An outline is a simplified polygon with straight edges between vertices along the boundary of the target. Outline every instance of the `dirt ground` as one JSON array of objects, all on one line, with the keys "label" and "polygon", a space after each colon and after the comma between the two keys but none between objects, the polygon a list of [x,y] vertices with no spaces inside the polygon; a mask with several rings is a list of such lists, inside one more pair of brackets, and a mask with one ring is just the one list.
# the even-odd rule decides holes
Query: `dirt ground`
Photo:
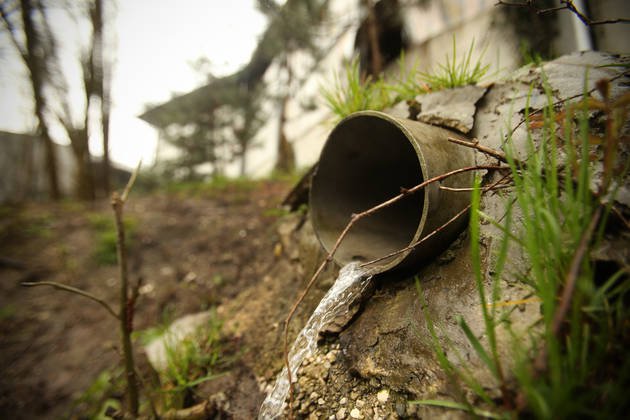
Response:
[{"label": "dirt ground", "polygon": [[[0,418],[24,419],[45,418],[82,418],[81,406],[75,403],[102,372],[119,364],[119,341],[117,323],[102,307],[81,297],[46,287],[24,288],[19,283],[26,281],[55,281],[83,289],[102,298],[115,308],[118,294],[118,273],[116,265],[99,262],[99,226],[112,217],[109,203],[105,200],[92,204],[66,202],[51,204],[36,203],[1,209],[0,226]],[[177,317],[227,303],[245,289],[264,278],[278,257],[277,215],[271,214],[291,186],[288,182],[268,181],[251,186],[237,185],[214,190],[178,191],[145,194],[133,193],[125,209],[133,232],[129,250],[131,282],[142,279],[134,326],[136,330],[143,330]],[[227,387],[244,394],[245,406],[237,407],[242,417],[254,416],[262,397],[247,361],[255,357],[251,355],[233,367],[231,379],[223,379],[213,386]],[[147,366],[138,350],[139,365]],[[289,298],[278,310],[283,310],[289,303]]]}]

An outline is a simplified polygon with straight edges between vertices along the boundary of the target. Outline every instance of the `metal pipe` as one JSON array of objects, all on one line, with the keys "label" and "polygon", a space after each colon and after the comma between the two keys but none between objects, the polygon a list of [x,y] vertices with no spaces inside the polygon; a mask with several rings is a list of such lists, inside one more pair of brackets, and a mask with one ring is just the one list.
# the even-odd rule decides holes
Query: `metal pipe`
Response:
[{"label": "metal pipe", "polygon": [[[411,120],[399,119],[377,111],[362,111],[351,115],[340,122],[330,134],[322,151],[317,170],[313,176],[310,197],[311,220],[319,241],[326,251],[330,250],[354,213],[362,212],[400,193],[401,188],[410,188],[428,179],[459,168],[474,165],[473,150],[448,142],[447,137],[463,138],[459,133]],[[340,246],[334,258],[341,266],[353,261],[370,261],[406,247],[440,227],[469,204],[469,194],[439,189],[440,183],[433,183],[422,191],[404,198],[395,204],[357,222],[352,228]],[[467,219],[463,217],[436,234],[417,248],[379,262],[372,267],[375,272],[406,269],[426,261],[445,249],[466,225]],[[471,187],[473,173],[463,173],[443,180],[441,185],[454,188]]]}]

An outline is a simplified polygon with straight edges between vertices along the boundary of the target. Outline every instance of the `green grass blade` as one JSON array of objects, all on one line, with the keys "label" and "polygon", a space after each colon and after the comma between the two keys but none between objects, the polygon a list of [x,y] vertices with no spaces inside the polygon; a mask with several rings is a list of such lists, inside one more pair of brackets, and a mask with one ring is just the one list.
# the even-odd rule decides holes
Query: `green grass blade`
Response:
[{"label": "green grass blade", "polygon": [[451,409],[455,409],[464,411],[482,417],[496,419],[500,419],[504,418],[503,416],[484,410],[477,409],[461,403],[445,400],[439,400],[428,399],[424,400],[409,401],[412,404],[423,405],[439,407]]}]

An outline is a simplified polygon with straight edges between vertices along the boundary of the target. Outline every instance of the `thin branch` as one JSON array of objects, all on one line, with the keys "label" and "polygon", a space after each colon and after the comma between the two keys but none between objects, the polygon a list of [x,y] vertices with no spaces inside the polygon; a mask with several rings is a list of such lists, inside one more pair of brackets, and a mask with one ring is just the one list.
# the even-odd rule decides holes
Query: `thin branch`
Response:
[{"label": "thin branch", "polygon": [[592,20],[582,12],[574,5],[572,0],[560,0],[561,6],[559,6],[543,9],[537,8],[532,0],[527,0],[523,2],[507,2],[502,0],[498,0],[495,6],[500,6],[498,5],[506,6],[527,8],[539,15],[543,15],[557,12],[563,10],[567,10],[574,14],[585,26],[592,26],[606,24],[626,23],[630,23],[630,19],[626,18],[607,19],[597,20]]},{"label": "thin branch", "polygon": [[138,416],[139,406],[139,393],[131,340],[131,334],[133,330],[133,316],[135,299],[129,299],[127,252],[125,242],[125,231],[123,214],[124,212],[124,205],[126,201],[130,190],[134,183],[140,168],[141,162],[139,163],[129,180],[121,196],[116,192],[112,194],[111,203],[114,212],[117,235],[117,240],[116,244],[120,279],[120,326],[122,346],[126,374],[129,409],[130,413],[134,417]]},{"label": "thin branch", "polygon": [[16,29],[10,19],[10,11],[5,10],[4,4],[0,4],[0,17],[4,23],[9,33],[9,37],[13,45],[26,64],[29,60],[26,49],[20,44],[15,33]]},{"label": "thin branch", "polygon": [[21,285],[25,287],[48,286],[61,290],[82,296],[87,298],[99,304],[105,308],[109,313],[117,319],[120,319],[119,315],[115,312],[109,304],[100,298],[85,291],[74,287],[51,281],[41,281],[37,282],[22,282]]},{"label": "thin branch", "polygon": [[289,384],[289,412],[292,413],[292,409],[294,394],[291,371],[289,361],[288,335],[290,323],[298,307],[328,264],[330,263],[339,247],[353,225],[362,219],[371,215],[376,212],[393,204],[435,182],[441,181],[451,176],[467,172],[481,170],[509,170],[510,168],[505,166],[487,165],[480,165],[457,169],[435,177],[421,183],[410,189],[405,189],[399,194],[388,200],[360,213],[351,215],[350,220],[338,237],[334,245],[307,284],[305,288],[291,308],[284,324],[284,359],[287,369],[287,373]]},{"label": "thin branch", "polygon": [[135,182],[139,172],[142,164],[142,160],[140,160],[137,166],[131,176],[120,198],[123,203],[126,202],[126,201],[131,189],[133,186]]},{"label": "thin branch", "polygon": [[406,247],[381,257],[375,259],[365,263],[361,263],[360,267],[368,266],[387,259],[391,257],[395,256],[414,249],[447,227],[458,219],[463,215],[467,213],[471,206],[470,204],[463,209],[446,222],[427,235],[421,239]]},{"label": "thin branch", "polygon": [[[495,158],[504,163],[509,163],[507,157],[505,153],[485,146],[481,145],[477,139],[473,139],[472,141],[468,141],[452,137],[447,137],[448,141],[454,143],[468,147],[473,148],[485,154]],[[517,166],[522,167],[525,165],[524,162],[516,161],[515,162]]]}]

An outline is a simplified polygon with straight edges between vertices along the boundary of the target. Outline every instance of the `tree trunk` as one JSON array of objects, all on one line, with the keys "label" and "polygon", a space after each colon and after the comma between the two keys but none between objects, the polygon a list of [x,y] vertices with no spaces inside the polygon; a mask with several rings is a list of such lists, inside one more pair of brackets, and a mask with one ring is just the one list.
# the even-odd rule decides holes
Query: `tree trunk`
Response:
[{"label": "tree trunk", "polygon": [[287,56],[284,61],[285,68],[287,71],[287,88],[289,90],[282,100],[279,120],[278,135],[278,144],[276,164],[274,170],[280,173],[290,173],[294,171],[296,166],[295,159],[295,154],[292,145],[288,140],[285,133],[286,117],[292,80],[292,72]]},{"label": "tree trunk", "polygon": [[377,76],[381,73],[383,65],[382,55],[380,50],[378,22],[377,21],[372,0],[365,0],[365,5],[367,9],[367,27],[370,49],[370,55],[371,59],[370,64],[370,71],[367,73]]},{"label": "tree trunk", "polygon": [[46,104],[43,93],[45,72],[44,65],[39,51],[42,47],[40,44],[38,35],[36,31],[32,16],[34,9],[33,5],[30,0],[21,0],[22,15],[26,45],[26,54],[22,55],[29,71],[33,91],[35,106],[35,112],[38,122],[38,136],[44,144],[45,154],[45,164],[49,188],[50,197],[54,200],[60,199],[61,195],[58,179],[57,161],[55,148],[49,133],[48,126],[44,115]]},{"label": "tree trunk", "polygon": [[102,169],[102,187],[106,195],[109,196],[111,187],[110,182],[109,132],[110,114],[110,97],[109,68],[107,68],[104,56],[104,36],[103,32],[104,24],[104,19],[103,0],[95,0],[93,9],[91,15],[93,30],[93,41],[94,59],[93,70],[94,72],[92,76],[95,80],[95,93],[100,99],[101,125],[103,150]]},{"label": "tree trunk", "polygon": [[75,159],[76,165],[75,189],[77,198],[83,200],[95,200],[94,177],[88,143],[88,135],[87,128],[70,130],[71,144]]},{"label": "tree trunk", "polygon": [[240,176],[245,178],[246,174],[247,164],[246,160],[247,152],[247,148],[245,144],[241,144],[242,150],[241,149],[240,164]]}]

